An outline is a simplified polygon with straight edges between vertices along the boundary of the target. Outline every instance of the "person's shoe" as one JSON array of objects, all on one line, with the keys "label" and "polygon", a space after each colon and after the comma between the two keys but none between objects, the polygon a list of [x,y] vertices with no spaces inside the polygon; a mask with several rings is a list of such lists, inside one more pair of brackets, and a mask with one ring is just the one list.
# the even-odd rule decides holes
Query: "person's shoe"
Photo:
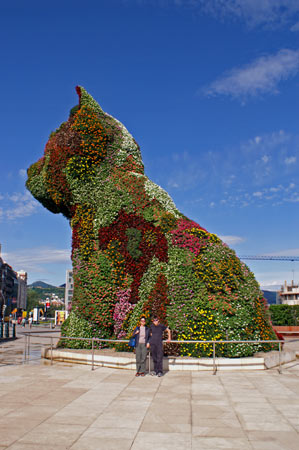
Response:
[{"label": "person's shoe", "polygon": [[162,371],[161,373],[160,371],[157,375],[158,377],[162,377],[163,375]]},{"label": "person's shoe", "polygon": [[141,375],[140,374],[138,371],[135,376],[137,377]]},{"label": "person's shoe", "polygon": [[143,377],[145,376],[145,375],[144,371],[143,373],[138,374]]},{"label": "person's shoe", "polygon": [[151,374],[152,376],[156,376],[157,375],[155,371],[152,371]]}]

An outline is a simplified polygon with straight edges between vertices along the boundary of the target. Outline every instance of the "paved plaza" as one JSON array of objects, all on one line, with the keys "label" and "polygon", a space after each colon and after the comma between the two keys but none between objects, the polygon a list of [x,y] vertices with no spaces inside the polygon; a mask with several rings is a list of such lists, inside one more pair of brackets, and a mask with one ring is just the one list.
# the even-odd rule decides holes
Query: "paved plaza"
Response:
[{"label": "paved plaza", "polygon": [[[16,359],[0,363],[0,449],[23,450],[59,450],[66,449],[81,450],[120,449],[145,450],[154,448],[158,450],[219,449],[241,449],[298,450],[299,437],[299,361],[284,366],[281,376],[276,369],[256,372],[220,372],[214,376],[209,372],[169,372],[162,378],[152,377],[136,378],[133,371],[99,368],[92,372],[89,366],[55,363],[52,367],[49,362],[34,358],[24,365],[16,353]],[[21,339],[13,345],[20,347]]]}]

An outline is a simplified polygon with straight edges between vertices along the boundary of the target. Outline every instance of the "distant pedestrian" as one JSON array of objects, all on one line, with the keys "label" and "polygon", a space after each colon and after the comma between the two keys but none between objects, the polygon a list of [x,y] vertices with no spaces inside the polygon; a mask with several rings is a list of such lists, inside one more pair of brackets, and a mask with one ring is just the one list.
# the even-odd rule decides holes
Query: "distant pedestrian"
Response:
[{"label": "distant pedestrian", "polygon": [[136,343],[135,347],[136,355],[136,376],[145,376],[146,369],[146,365],[147,349],[149,346],[149,332],[150,332],[149,328],[145,325],[146,321],[145,317],[141,317],[139,326],[136,327],[133,333],[132,337],[135,337]]},{"label": "distant pedestrian", "polygon": [[160,378],[163,374],[163,335],[164,331],[168,331],[168,337],[167,342],[170,342],[171,338],[171,332],[169,328],[160,323],[158,316],[153,318],[153,323],[150,328],[150,338],[149,340],[151,352],[154,364],[154,372],[152,372],[152,375],[156,375]]},{"label": "distant pedestrian", "polygon": [[28,321],[29,323],[29,328],[32,328],[33,319],[32,316],[30,316]]},{"label": "distant pedestrian", "polygon": [[26,321],[25,317],[23,318],[21,324],[22,322],[22,327],[25,327],[26,323]]}]

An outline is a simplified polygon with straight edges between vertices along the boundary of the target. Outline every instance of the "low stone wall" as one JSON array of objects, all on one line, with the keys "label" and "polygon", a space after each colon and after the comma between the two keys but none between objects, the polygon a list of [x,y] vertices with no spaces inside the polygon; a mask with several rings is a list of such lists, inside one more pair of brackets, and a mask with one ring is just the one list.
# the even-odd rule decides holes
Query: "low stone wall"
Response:
[{"label": "low stone wall", "polygon": [[[275,367],[279,365],[279,351],[273,351],[268,353],[262,353],[258,354],[253,357],[235,358],[216,358],[216,367],[217,371],[232,370],[242,371],[255,370],[263,370]],[[96,350],[94,356],[94,365],[113,368],[135,370],[136,368],[134,353],[120,352],[115,352],[112,350]],[[163,367],[164,371],[169,371],[173,370],[180,371],[213,371],[213,358],[168,357],[164,357],[163,362]],[[92,363],[92,355],[90,350],[57,349],[53,349],[52,354],[52,360],[91,365]],[[295,351],[281,351],[281,360],[282,364],[296,360],[296,355]],[[42,348],[42,358],[51,359],[51,352],[50,348]],[[147,370],[153,370],[153,362],[147,358]]]},{"label": "low stone wall", "polygon": [[[279,352],[277,351],[272,351],[267,353],[261,352],[254,355],[264,359],[265,370],[266,369],[270,369],[278,366],[279,364]],[[292,350],[287,349],[282,351],[281,352],[281,364],[285,364],[290,362],[296,360],[296,352]]]}]

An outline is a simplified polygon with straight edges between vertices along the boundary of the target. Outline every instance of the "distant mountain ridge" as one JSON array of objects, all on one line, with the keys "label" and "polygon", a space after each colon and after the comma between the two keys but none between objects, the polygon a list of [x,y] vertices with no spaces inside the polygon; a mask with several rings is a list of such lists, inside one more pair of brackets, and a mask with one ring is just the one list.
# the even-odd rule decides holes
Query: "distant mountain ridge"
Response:
[{"label": "distant mountain ridge", "polygon": [[263,294],[264,294],[264,298],[266,299],[268,304],[276,304],[276,296],[277,292],[276,291],[262,290]]},{"label": "distant mountain ridge", "polygon": [[64,298],[65,292],[65,287],[63,286],[57,286],[51,285],[42,281],[37,281],[28,286],[28,291],[35,291],[38,295],[39,299],[43,301],[47,298],[51,297],[52,293],[56,295],[60,298]]},{"label": "distant mountain ridge", "polygon": [[42,281],[36,281],[29,285],[28,284],[28,288],[40,288],[44,289],[59,288],[65,288],[65,283],[62,284],[58,286],[53,285],[46,283]]},{"label": "distant mountain ridge", "polygon": [[42,281],[36,281],[31,284],[27,286],[30,288],[41,288],[45,289],[46,288],[48,289],[53,288],[57,288],[57,286],[51,285]]}]

